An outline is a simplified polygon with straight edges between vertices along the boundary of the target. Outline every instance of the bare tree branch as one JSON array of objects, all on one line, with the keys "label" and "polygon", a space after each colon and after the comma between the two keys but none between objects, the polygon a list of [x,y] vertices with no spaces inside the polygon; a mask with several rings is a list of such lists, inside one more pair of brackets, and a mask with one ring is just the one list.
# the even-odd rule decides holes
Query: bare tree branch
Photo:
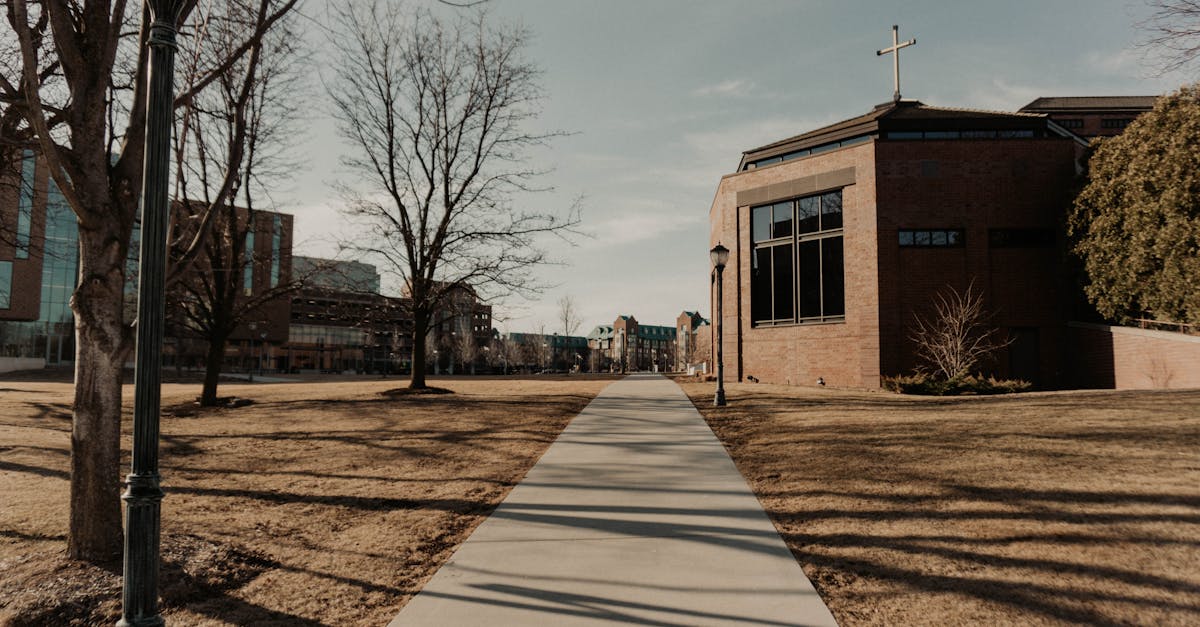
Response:
[{"label": "bare tree branch", "polygon": [[975,291],[973,281],[963,294],[952,288],[939,294],[934,304],[934,315],[928,319],[914,315],[914,326],[910,338],[916,345],[916,354],[930,366],[935,374],[948,381],[956,380],[971,373],[972,369],[997,350],[1011,343],[1011,339],[1003,341],[997,339],[1000,330],[987,326],[988,316],[984,313],[982,293]]},{"label": "bare tree branch", "polygon": [[1160,74],[1164,74],[1187,67],[1200,56],[1200,0],[1147,0],[1147,4],[1152,11],[1150,17],[1136,24],[1145,34],[1147,38],[1138,44],[1149,53]]}]

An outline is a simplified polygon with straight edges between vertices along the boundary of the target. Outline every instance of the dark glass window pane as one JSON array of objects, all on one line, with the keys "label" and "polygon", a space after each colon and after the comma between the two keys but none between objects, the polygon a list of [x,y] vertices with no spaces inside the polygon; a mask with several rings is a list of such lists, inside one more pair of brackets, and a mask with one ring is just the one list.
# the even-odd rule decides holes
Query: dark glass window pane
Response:
[{"label": "dark glass window pane", "polygon": [[958,139],[961,134],[957,131],[925,131],[925,139]]},{"label": "dark glass window pane", "polygon": [[913,246],[914,242],[914,237],[912,231],[905,230],[901,230],[899,233],[899,246]]},{"label": "dark glass window pane", "polygon": [[788,202],[776,203],[773,207],[773,221],[772,234],[774,238],[792,237],[792,221],[793,217],[792,208],[792,202]]},{"label": "dark glass window pane", "polygon": [[752,208],[752,235],[754,243],[770,239],[771,225],[771,206],[761,206]]},{"label": "dark glass window pane", "polygon": [[931,242],[930,242],[932,246],[941,246],[943,247],[947,245],[947,236],[945,231],[932,231],[931,234]]},{"label": "dark glass window pane", "polygon": [[843,237],[838,237],[820,239],[822,246],[822,260],[823,312],[825,316],[844,315]]},{"label": "dark glass window pane", "polygon": [[794,282],[792,255],[793,248],[791,244],[772,247],[773,262],[774,316],[775,320],[794,320]]},{"label": "dark glass window pane", "polygon": [[827,230],[841,228],[843,223],[842,218],[842,193],[839,189],[839,191],[827,193],[821,196],[821,230]]},{"label": "dark glass window pane", "polygon": [[772,318],[771,306],[772,302],[771,291],[771,267],[770,248],[757,248],[752,256],[751,283],[751,295],[752,317],[754,321],[767,320]]},{"label": "dark glass window pane", "polygon": [[947,232],[947,245],[952,246],[958,246],[962,245],[963,240],[962,235],[962,231],[956,230],[952,230]]},{"label": "dark glass window pane", "polygon": [[919,131],[915,131],[911,132],[907,131],[895,131],[887,133],[887,137],[890,139],[920,139],[923,137],[923,133]]},{"label": "dark glass window pane", "polygon": [[9,261],[0,261],[0,309],[9,309],[11,305],[12,270],[13,264]]},{"label": "dark glass window pane", "polygon": [[797,232],[801,234],[817,232],[819,229],[819,197],[815,197],[801,198],[797,203]]},{"label": "dark glass window pane", "polygon": [[799,286],[800,316],[804,318],[821,316],[820,298],[821,294],[820,279],[821,275],[820,264],[820,240],[811,240],[799,243]]},{"label": "dark glass window pane", "polygon": [[996,130],[973,130],[971,131],[962,131],[962,138],[967,139],[996,138]]},{"label": "dark glass window pane", "polygon": [[929,231],[914,231],[914,244],[917,246],[930,246],[930,235]]}]

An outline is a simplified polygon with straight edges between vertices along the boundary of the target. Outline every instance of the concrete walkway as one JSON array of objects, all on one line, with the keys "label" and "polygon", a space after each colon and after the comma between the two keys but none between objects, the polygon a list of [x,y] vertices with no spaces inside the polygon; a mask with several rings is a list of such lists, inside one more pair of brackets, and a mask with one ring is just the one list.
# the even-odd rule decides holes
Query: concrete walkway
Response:
[{"label": "concrete walkway", "polygon": [[724,449],[679,386],[658,375],[635,375],[610,385],[576,417],[524,479],[400,613],[390,626],[525,625],[836,625]]}]

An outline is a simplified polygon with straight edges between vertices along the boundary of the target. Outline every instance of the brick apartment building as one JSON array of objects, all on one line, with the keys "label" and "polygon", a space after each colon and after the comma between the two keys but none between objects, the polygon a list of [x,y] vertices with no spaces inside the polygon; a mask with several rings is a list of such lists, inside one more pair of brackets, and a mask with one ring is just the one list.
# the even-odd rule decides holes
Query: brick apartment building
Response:
[{"label": "brick apartment building", "polygon": [[677,362],[676,329],[671,326],[649,325],[640,324],[632,315],[619,315],[612,325],[598,325],[588,335],[588,346],[597,356],[597,369],[620,372],[639,371],[675,371]]},{"label": "brick apartment building", "polygon": [[701,316],[699,312],[685,310],[678,316],[675,327],[677,328],[674,360],[678,370],[682,370],[690,366],[707,363],[711,358],[711,322]]},{"label": "brick apartment building", "polygon": [[710,246],[721,242],[732,251],[724,276],[725,371],[736,381],[751,376],[765,382],[809,384],[821,378],[830,385],[876,388],[882,376],[909,372],[918,365],[910,335],[914,315],[928,316],[934,296],[950,288],[963,292],[971,285],[982,292],[992,322],[1013,341],[988,368],[999,375],[1026,379],[1048,388],[1062,383],[1069,285],[1064,273],[1062,219],[1070,203],[1078,150],[1087,143],[1040,113],[996,112],[931,107],[915,100],[881,104],[867,114],[745,152],[737,172],[722,177],[710,211]]}]

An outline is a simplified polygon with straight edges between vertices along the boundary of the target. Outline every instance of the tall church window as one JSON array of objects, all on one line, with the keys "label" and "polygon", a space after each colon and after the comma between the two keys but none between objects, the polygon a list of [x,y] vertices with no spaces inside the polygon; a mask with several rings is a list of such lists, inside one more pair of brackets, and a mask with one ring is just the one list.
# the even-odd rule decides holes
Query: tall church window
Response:
[{"label": "tall church window", "polygon": [[842,198],[841,190],[751,208],[751,315],[755,325],[771,325],[836,321],[844,319],[844,268]]}]

